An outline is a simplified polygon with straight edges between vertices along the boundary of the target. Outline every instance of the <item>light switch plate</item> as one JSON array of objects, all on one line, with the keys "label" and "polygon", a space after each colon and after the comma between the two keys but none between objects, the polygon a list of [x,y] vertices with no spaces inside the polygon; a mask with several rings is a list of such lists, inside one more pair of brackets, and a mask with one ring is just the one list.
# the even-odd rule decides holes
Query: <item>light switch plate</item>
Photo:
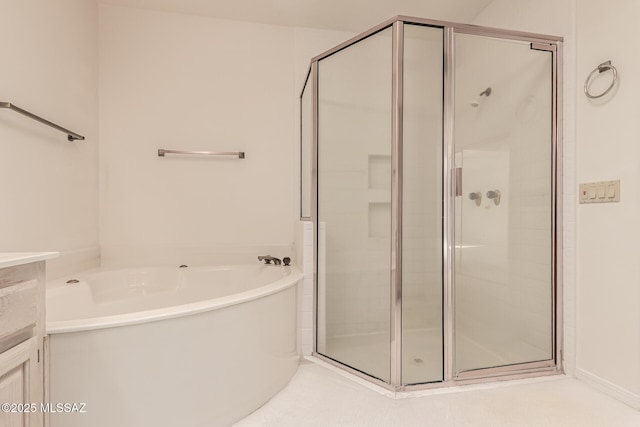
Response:
[{"label": "light switch plate", "polygon": [[606,181],[586,183],[580,184],[579,195],[579,204],[602,203],[620,202],[620,180],[612,180],[610,181]]}]

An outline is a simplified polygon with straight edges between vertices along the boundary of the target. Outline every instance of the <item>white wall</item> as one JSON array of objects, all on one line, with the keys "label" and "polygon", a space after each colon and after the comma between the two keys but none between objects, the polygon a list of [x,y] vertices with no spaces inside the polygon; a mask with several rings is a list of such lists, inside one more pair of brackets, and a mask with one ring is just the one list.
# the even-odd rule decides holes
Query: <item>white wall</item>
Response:
[{"label": "white wall", "polygon": [[[269,252],[276,256],[291,255],[294,224],[299,215],[299,107],[297,102],[310,58],[348,38],[350,33],[268,25],[101,5],[100,10],[100,186],[101,202],[100,233],[103,265],[178,262],[226,262],[253,261],[254,253]],[[246,160],[229,158],[157,157],[157,148],[220,151],[246,151]]]},{"label": "white wall", "polygon": [[2,0],[0,17],[2,64],[0,68],[0,101],[11,102],[85,136],[85,142],[68,142],[66,135],[5,109],[0,110],[0,193],[2,197],[0,208],[0,251],[63,251],[63,258],[48,263],[48,277],[56,277],[67,272],[97,265],[98,261],[98,183],[98,144],[97,81],[98,77],[97,34],[98,11],[96,2],[83,0],[31,1]]},{"label": "white wall", "polygon": [[[640,265],[638,258],[637,243],[640,237],[640,131],[638,116],[638,98],[640,94],[640,58],[636,52],[640,31],[637,20],[640,15],[640,3],[635,0],[611,0],[604,8],[602,3],[594,0],[577,1],[578,54],[577,71],[579,92],[577,97],[578,119],[578,181],[583,182],[617,179],[621,180],[620,204],[594,205],[581,205],[578,210],[578,342],[577,365],[579,374],[613,390],[617,389],[621,398],[640,409]],[[619,85],[614,93],[599,101],[589,101],[582,93],[581,86],[592,69],[605,60],[611,60],[619,72]],[[609,82],[610,75],[603,76],[599,83]]]},{"label": "white wall", "polygon": [[[212,258],[215,252],[244,252],[246,248],[255,248],[256,255],[268,248],[283,248],[274,256],[284,256],[293,242],[294,190],[297,186],[297,163],[294,150],[297,133],[293,121],[295,110],[293,36],[292,28],[238,22],[102,5],[100,9],[100,64],[101,206],[100,235],[103,248],[103,264],[123,264],[147,254],[156,262],[174,262],[169,248],[183,248],[193,252],[202,247]],[[234,158],[157,157],[158,148],[185,150],[246,151],[246,160]]]}]

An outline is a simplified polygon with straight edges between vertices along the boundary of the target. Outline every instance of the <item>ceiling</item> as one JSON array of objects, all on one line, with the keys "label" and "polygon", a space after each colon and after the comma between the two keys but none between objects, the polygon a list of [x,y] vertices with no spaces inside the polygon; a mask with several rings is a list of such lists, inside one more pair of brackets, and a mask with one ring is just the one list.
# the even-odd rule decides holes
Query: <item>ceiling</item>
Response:
[{"label": "ceiling", "polygon": [[396,15],[404,15],[465,23],[471,22],[492,0],[99,0],[99,3],[155,10],[261,23],[277,25],[332,29],[357,32],[365,30]]}]

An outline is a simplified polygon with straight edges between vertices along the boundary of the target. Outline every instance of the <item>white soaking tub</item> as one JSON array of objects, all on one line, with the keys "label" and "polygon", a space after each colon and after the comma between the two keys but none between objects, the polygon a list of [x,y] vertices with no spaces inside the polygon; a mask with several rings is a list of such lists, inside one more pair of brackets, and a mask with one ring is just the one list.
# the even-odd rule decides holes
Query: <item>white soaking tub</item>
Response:
[{"label": "white soaking tub", "polygon": [[84,413],[51,413],[51,427],[196,427],[227,426],[242,418],[266,402],[290,380],[298,366],[296,286],[303,274],[296,268],[270,265],[251,266],[123,269],[88,272],[49,282],[47,286],[47,330],[49,336],[50,376],[50,395],[48,401],[52,403],[84,403]]}]

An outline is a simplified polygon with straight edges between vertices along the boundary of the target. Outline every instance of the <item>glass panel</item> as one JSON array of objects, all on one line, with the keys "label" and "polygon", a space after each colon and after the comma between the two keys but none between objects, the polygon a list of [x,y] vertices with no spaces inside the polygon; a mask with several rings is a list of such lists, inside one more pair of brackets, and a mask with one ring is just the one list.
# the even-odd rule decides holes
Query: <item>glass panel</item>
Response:
[{"label": "glass panel", "polygon": [[301,218],[311,218],[311,187],[312,165],[313,130],[312,127],[312,88],[311,75],[306,82],[302,93],[300,106],[301,120],[301,192],[300,196],[301,210],[300,212]]},{"label": "glass panel", "polygon": [[456,197],[455,306],[455,372],[553,359],[552,221],[552,56],[550,52],[531,50],[529,43],[459,34],[455,36],[455,166],[462,169],[462,196]]},{"label": "glass panel", "polygon": [[438,381],[443,380],[442,303],[442,162],[443,56],[443,29],[411,25],[405,25],[404,56],[404,94],[403,199],[403,221],[402,294],[402,383],[409,384]]},{"label": "glass panel", "polygon": [[392,34],[390,27],[319,62],[318,147],[318,291],[317,348],[318,352],[370,375],[388,382],[390,378],[390,327],[391,129],[392,81]]}]

